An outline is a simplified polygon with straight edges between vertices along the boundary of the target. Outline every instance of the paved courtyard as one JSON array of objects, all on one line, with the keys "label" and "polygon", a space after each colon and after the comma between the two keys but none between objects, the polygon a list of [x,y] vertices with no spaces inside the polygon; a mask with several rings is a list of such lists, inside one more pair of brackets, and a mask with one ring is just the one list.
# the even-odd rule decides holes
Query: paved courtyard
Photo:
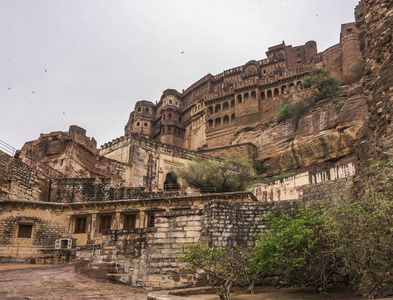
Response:
[{"label": "paved courtyard", "polygon": [[0,299],[146,299],[148,291],[120,284],[116,284],[108,282],[98,282],[87,277],[76,274],[72,265],[43,266],[19,264],[0,264]]}]

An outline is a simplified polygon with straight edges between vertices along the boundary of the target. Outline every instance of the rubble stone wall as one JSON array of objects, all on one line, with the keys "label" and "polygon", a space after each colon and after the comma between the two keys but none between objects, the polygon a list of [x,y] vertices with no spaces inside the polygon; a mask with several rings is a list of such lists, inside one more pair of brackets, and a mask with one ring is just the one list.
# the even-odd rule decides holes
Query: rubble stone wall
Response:
[{"label": "rubble stone wall", "polygon": [[[26,209],[26,205],[22,203],[19,204],[15,203],[0,206],[0,262],[35,262],[36,254],[38,249],[49,248],[54,248],[55,240],[61,235],[65,235],[67,227],[66,216],[63,210],[58,207],[51,205],[31,205],[30,209]],[[20,225],[32,225],[31,237],[19,237]]]}]

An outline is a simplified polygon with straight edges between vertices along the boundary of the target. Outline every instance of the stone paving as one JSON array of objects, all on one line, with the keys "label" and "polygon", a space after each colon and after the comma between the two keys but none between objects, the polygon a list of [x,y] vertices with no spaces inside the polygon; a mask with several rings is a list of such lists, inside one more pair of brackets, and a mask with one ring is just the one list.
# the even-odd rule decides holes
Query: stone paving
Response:
[{"label": "stone paving", "polygon": [[108,282],[99,282],[78,274],[74,272],[74,266],[70,265],[42,266],[17,264],[13,265],[9,264],[0,264],[0,299],[27,299],[31,300],[42,299],[127,299],[138,300],[147,298],[148,291],[130,286]]}]

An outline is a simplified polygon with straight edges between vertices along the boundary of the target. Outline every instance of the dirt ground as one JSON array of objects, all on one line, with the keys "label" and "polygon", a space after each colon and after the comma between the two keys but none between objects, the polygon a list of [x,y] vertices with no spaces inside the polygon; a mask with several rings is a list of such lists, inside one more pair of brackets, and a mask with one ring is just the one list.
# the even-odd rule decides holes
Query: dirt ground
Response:
[{"label": "dirt ground", "polygon": [[52,266],[17,264],[0,264],[0,299],[27,299],[89,299],[146,299],[148,291],[120,284],[116,284],[109,282],[99,282],[75,273],[73,265],[60,265]]}]

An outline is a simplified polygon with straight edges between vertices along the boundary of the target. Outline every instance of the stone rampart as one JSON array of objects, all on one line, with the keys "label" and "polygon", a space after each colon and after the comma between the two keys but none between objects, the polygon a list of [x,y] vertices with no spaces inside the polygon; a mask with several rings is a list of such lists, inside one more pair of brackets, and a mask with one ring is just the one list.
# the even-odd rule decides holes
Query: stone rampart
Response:
[{"label": "stone rampart", "polygon": [[301,199],[304,197],[304,187],[308,185],[316,185],[325,182],[335,181],[339,179],[348,179],[348,182],[352,182],[352,178],[355,174],[355,164],[351,162],[347,164],[333,167],[327,170],[313,173],[309,171],[304,172],[293,175],[266,183],[260,183],[255,185],[252,190],[259,201],[267,202],[284,200]]}]

